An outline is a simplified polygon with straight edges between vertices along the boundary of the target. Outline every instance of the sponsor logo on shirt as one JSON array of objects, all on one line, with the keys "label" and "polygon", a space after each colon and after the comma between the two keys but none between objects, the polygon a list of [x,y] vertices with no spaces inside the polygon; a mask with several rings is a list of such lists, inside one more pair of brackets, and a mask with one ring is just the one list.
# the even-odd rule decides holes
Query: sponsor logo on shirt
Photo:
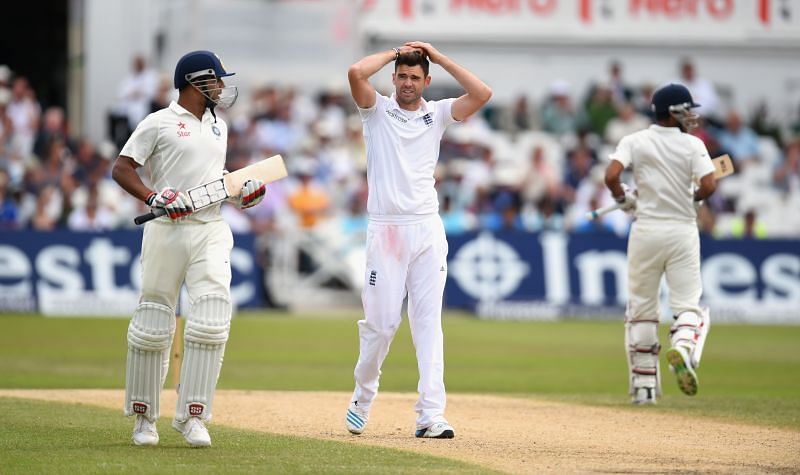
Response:
[{"label": "sponsor logo on shirt", "polygon": [[182,122],[178,122],[177,127],[178,125],[177,136],[180,137],[186,137],[190,136],[190,131],[186,130],[186,124]]},{"label": "sponsor logo on shirt", "polygon": [[221,131],[219,129],[216,125],[212,125],[212,132],[218,137],[222,136],[221,135]]},{"label": "sponsor logo on shirt", "polygon": [[408,121],[409,120],[396,112],[392,110],[386,110],[387,115],[392,118],[402,123],[407,123]]}]

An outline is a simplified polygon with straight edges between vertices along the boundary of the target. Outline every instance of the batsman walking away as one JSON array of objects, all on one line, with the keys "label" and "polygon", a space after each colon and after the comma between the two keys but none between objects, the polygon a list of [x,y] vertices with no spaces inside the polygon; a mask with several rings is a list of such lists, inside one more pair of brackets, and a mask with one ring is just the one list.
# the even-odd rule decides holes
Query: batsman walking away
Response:
[{"label": "batsman walking away", "polygon": [[[175,417],[172,426],[182,434],[191,447],[211,446],[211,439],[205,424],[211,420],[214,394],[229,333],[232,308],[230,288],[231,278],[230,255],[233,243],[231,230],[220,214],[221,202],[195,210],[191,199],[183,190],[223,178],[227,144],[227,126],[215,113],[216,106],[231,107],[237,96],[236,87],[226,87],[223,79],[234,74],[226,70],[218,56],[208,51],[194,51],[183,56],[175,67],[174,87],[180,91],[178,100],[167,107],[149,115],[139,124],[123,148],[114,165],[112,176],[123,189],[155,209],[166,210],[160,217],[145,224],[141,252],[142,288],[139,302],[128,328],[128,348],[124,413],[135,418],[133,441],[135,445],[156,445],[159,441],[156,422],[160,414],[160,394],[169,366],[171,344],[175,330],[175,310],[181,285],[185,282],[190,302],[182,314],[185,318],[184,351]],[[264,198],[264,182],[257,178],[246,181],[231,199],[242,208],[254,206]],[[146,167],[155,191],[145,186],[135,170],[142,166]]]},{"label": "batsman walking away", "polygon": [[[402,46],[365,57],[349,68],[348,75],[351,91],[362,119],[367,158],[368,202],[367,261],[362,299],[365,317],[358,322],[360,350],[354,373],[355,388],[345,416],[346,427],[353,435],[364,432],[378,390],[381,367],[400,323],[403,301],[408,296],[408,318],[415,347],[419,373],[416,428],[415,437],[434,438],[453,438],[456,433],[445,417],[444,355],[441,317],[443,293],[447,274],[447,243],[442,222],[438,214],[438,200],[433,173],[438,160],[441,137],[448,126],[477,112],[491,98],[491,89],[474,75],[427,43],[409,42]],[[466,90],[461,97],[428,102],[421,96],[431,82],[429,68],[431,62],[440,66]],[[377,93],[368,79],[390,62],[394,62],[393,82],[395,91],[390,98]]]},{"label": "batsman walking away", "polygon": [[[606,171],[605,181],[621,210],[636,213],[628,241],[628,284],[629,298],[625,318],[625,340],[629,371],[629,390],[634,404],[654,404],[661,393],[659,362],[660,345],[658,335],[659,313],[659,292],[662,276],[666,278],[674,321],[670,331],[671,346],[666,355],[671,370],[675,375],[681,391],[688,395],[697,394],[699,382],[697,372],[710,323],[709,309],[700,307],[702,288],[700,269],[700,246],[697,225],[697,207],[716,190],[715,169],[703,141],[687,132],[698,126],[699,116],[691,111],[697,106],[687,88],[681,85],[670,84],[656,91],[651,101],[657,122],[648,128],[625,137],[621,140]],[[626,167],[632,167],[636,193],[623,187],[619,177]]]}]

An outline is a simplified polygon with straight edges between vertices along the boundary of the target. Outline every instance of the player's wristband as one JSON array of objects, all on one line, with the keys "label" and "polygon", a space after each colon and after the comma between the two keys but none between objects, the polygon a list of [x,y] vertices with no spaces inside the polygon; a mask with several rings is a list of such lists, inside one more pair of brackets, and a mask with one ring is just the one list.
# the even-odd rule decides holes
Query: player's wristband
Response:
[{"label": "player's wristband", "polygon": [[395,59],[394,59],[396,62],[398,58],[399,60],[400,53],[400,49],[396,47],[393,47],[392,49],[395,53]]},{"label": "player's wristband", "polygon": [[151,206],[153,201],[154,201],[156,194],[156,193],[151,191],[151,192],[144,201],[148,206]]}]

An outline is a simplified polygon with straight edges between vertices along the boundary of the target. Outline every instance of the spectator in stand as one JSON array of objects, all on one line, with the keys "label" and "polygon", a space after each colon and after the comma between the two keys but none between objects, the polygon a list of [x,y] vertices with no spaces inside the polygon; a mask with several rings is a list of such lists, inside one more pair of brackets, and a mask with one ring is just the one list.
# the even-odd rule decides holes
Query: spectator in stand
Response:
[{"label": "spectator in stand", "polygon": [[614,60],[609,64],[609,79],[608,84],[611,90],[613,100],[615,104],[621,104],[630,103],[633,99],[633,90],[627,85],[622,76],[622,66],[618,61]]},{"label": "spectator in stand", "polygon": [[132,131],[151,111],[151,102],[156,96],[159,85],[158,75],[154,70],[147,68],[143,55],[135,55],[132,62],[132,73],[124,79],[120,85],[118,93],[118,112],[127,117],[129,130]]},{"label": "spectator in stand", "polygon": [[578,148],[569,154],[567,168],[563,181],[562,194],[564,200],[569,203],[575,202],[575,193],[581,182],[588,177],[593,164],[593,160],[591,155],[587,149],[583,148]]},{"label": "spectator in stand", "polygon": [[521,93],[514,102],[512,109],[511,107],[510,129],[515,132],[531,130],[539,126],[539,119],[535,109],[529,104],[529,100],[527,96]]},{"label": "spectator in stand", "polygon": [[560,181],[551,164],[546,160],[542,146],[535,146],[531,151],[529,168],[522,181],[520,188],[522,198],[525,203],[532,204],[538,202],[544,195],[556,195],[559,189]]},{"label": "spectator in stand", "polygon": [[608,123],[617,116],[617,111],[613,100],[612,91],[606,84],[598,83],[595,86],[586,105],[586,119],[590,130],[603,138]]},{"label": "spectator in stand", "polygon": [[33,153],[42,160],[45,157],[52,142],[57,140],[68,144],[68,136],[64,110],[60,107],[56,106],[46,108],[42,122],[42,127],[39,131],[36,137],[33,148]]},{"label": "spectator in stand", "polygon": [[717,138],[721,147],[729,152],[734,160],[740,164],[752,160],[756,160],[759,158],[758,137],[753,130],[742,122],[741,118],[737,112],[733,111],[728,114],[724,130],[723,128],[718,134]]},{"label": "spectator in stand", "polygon": [[0,159],[11,153],[9,147],[13,131],[13,125],[7,113],[7,109],[12,97],[12,94],[10,90],[6,88],[0,87]]},{"label": "spectator in stand", "polygon": [[17,229],[19,226],[19,212],[17,204],[11,195],[8,188],[9,182],[9,174],[4,170],[0,168],[0,230],[6,230]]},{"label": "spectator in stand", "polygon": [[651,108],[652,96],[655,91],[655,87],[651,84],[648,83],[643,85],[639,89],[639,94],[635,96],[633,101],[634,107],[638,113],[648,118],[651,122],[655,122],[655,114]]},{"label": "spectator in stand", "polygon": [[313,229],[318,223],[322,219],[328,214],[330,200],[325,190],[313,181],[313,173],[311,164],[303,164],[297,173],[300,184],[299,188],[289,196],[288,202],[290,207],[296,214],[301,228],[306,230]]},{"label": "spectator in stand", "polygon": [[13,128],[12,141],[12,152],[17,154],[25,160],[32,152],[35,138],[38,130],[41,113],[41,109],[36,99],[35,94],[25,77],[20,76],[13,81],[12,90],[12,98],[7,107],[6,113],[10,119]]},{"label": "spectator in stand", "polygon": [[718,122],[718,117],[720,105],[718,95],[714,86],[709,80],[698,76],[693,62],[690,59],[686,58],[681,61],[680,68],[680,80],[672,81],[685,85],[689,90],[694,101],[701,105],[696,111],[709,122],[713,124]]},{"label": "spectator in stand", "polygon": [[631,102],[626,102],[620,104],[619,111],[619,115],[611,120],[608,124],[605,131],[605,141],[612,146],[616,146],[621,139],[625,136],[646,128],[651,124],[651,120],[646,116],[638,113]]},{"label": "spectator in stand", "polygon": [[788,143],[784,148],[784,159],[775,171],[773,180],[776,187],[785,192],[796,193],[800,193],[800,137],[798,137]]},{"label": "spectator in stand", "polygon": [[69,229],[75,231],[94,232],[105,231],[113,229],[116,224],[114,214],[107,208],[100,205],[98,189],[95,185],[89,189],[88,196],[85,206],[74,209],[70,214],[68,220],[67,225]]},{"label": "spectator in stand", "polygon": [[30,225],[33,230],[42,231],[50,231],[55,229],[61,216],[61,198],[56,188],[48,185],[42,189],[40,193],[36,196],[34,213],[30,220]]},{"label": "spectator in stand", "polygon": [[573,133],[577,130],[578,122],[578,115],[571,104],[570,93],[570,84],[562,80],[557,80],[550,85],[549,91],[549,95],[542,109],[541,114],[542,129],[547,132],[560,136]]}]

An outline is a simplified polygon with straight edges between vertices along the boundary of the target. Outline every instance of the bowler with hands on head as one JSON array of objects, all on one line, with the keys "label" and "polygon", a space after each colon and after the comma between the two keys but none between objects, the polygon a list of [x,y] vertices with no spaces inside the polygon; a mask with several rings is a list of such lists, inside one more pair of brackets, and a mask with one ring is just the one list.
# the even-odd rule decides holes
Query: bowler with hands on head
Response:
[{"label": "bowler with hands on head", "polygon": [[[156,445],[160,441],[155,422],[159,416],[160,393],[168,370],[171,344],[175,330],[175,310],[181,286],[185,281],[190,303],[186,318],[184,352],[174,425],[191,447],[211,446],[211,438],[204,424],[211,419],[213,398],[229,333],[232,308],[230,288],[231,278],[230,255],[234,243],[231,230],[220,214],[220,203],[194,212],[192,203],[184,190],[223,177],[226,156],[227,125],[214,114],[217,106],[230,107],[238,97],[236,87],[226,87],[224,78],[230,76],[218,56],[208,51],[194,51],[183,56],[175,67],[174,86],[180,91],[178,100],[167,107],[149,115],[138,125],[122,150],[113,167],[112,176],[127,192],[154,208],[164,208],[166,215],[147,223],[144,229],[141,254],[142,284],[140,300],[128,328],[128,351],[126,373],[125,415],[136,417],[133,433],[134,445]],[[248,180],[234,200],[242,209],[258,204],[265,195],[265,184],[259,180]],[[146,187],[135,170],[142,166],[146,167],[155,190]]]},{"label": "bowler with hands on head", "polygon": [[[442,222],[438,214],[439,204],[433,175],[439,154],[440,141],[446,127],[477,112],[491,97],[491,89],[473,74],[427,43],[409,42],[402,46],[368,56],[353,64],[347,72],[351,90],[362,120],[367,159],[368,201],[367,263],[362,298],[365,319],[359,321],[360,353],[354,372],[355,389],[345,416],[346,427],[352,434],[361,434],[365,429],[373,402],[377,394],[381,367],[400,323],[403,299],[408,295],[408,317],[417,358],[419,374],[416,428],[416,438],[454,438],[455,431],[445,418],[444,354],[441,316],[443,292],[447,273],[447,243]],[[463,87],[465,94],[460,97],[428,102],[421,97],[431,81],[429,62],[439,65]],[[391,62],[395,63],[392,78],[395,91],[390,98],[377,93],[368,79]]]}]

